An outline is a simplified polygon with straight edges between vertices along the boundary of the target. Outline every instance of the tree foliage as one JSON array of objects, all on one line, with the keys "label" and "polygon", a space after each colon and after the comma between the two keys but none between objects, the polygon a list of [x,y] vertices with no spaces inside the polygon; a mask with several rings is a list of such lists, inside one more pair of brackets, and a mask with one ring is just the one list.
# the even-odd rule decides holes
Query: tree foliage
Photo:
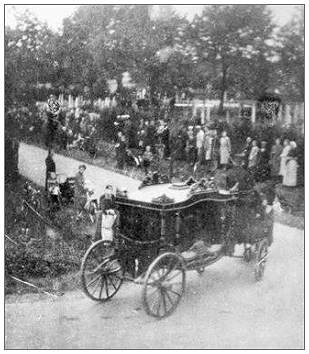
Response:
[{"label": "tree foliage", "polygon": [[[219,94],[222,111],[224,95],[230,88],[229,93],[246,93],[252,96],[256,94],[255,89],[257,82],[255,75],[268,72],[264,70],[267,65],[268,49],[267,41],[271,38],[273,27],[269,11],[265,5],[213,5],[205,7],[201,15],[195,17],[189,28],[189,33],[188,40],[194,52],[193,60],[199,63],[203,63],[210,68],[212,72],[209,76],[210,82]],[[260,75],[257,79],[262,80]]]},{"label": "tree foliage", "polygon": [[278,37],[278,53],[280,59],[278,63],[278,74],[277,78],[278,82],[278,86],[280,86],[280,90],[284,95],[285,97],[293,100],[302,102],[304,99],[304,8],[302,7],[294,18],[279,30]]},{"label": "tree foliage", "polygon": [[203,90],[208,97],[221,99],[221,104],[225,95],[231,98],[257,98],[275,84],[289,96],[299,100],[303,98],[304,46],[303,21],[300,16],[276,31],[267,5],[207,5],[201,15],[195,17],[191,22],[175,13],[171,6],[136,5],[88,5],[79,7],[71,17],[64,19],[62,33],[52,32],[47,26],[29,13],[19,17],[17,29],[6,28],[5,39],[5,78],[6,102],[10,104],[14,101],[31,102],[41,98],[42,86],[45,90],[87,95],[91,98],[104,97],[111,93],[110,80],[117,80],[117,91],[128,92],[140,87],[147,87],[151,95],[158,93],[171,96],[177,91],[193,88]]}]

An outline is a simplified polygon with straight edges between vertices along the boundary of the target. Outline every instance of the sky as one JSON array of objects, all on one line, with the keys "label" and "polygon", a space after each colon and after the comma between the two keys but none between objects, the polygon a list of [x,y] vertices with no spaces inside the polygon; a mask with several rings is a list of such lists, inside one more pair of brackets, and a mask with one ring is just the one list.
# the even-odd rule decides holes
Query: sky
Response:
[{"label": "sky", "polygon": [[[62,20],[66,17],[72,15],[79,5],[5,5],[5,24],[11,27],[15,27],[16,23],[14,14],[17,12],[23,12],[28,9],[40,20],[45,22],[45,20],[51,29],[58,30],[62,28]],[[283,25],[289,21],[295,13],[297,5],[268,5],[272,11],[273,17],[275,21],[278,25]],[[201,12],[203,5],[172,5],[179,14],[186,15],[190,19],[196,14]]]}]

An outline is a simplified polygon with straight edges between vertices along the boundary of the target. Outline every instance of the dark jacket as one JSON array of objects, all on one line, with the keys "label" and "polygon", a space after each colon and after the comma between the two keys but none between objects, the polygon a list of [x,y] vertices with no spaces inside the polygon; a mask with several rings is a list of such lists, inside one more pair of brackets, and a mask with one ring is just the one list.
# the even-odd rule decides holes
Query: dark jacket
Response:
[{"label": "dark jacket", "polygon": [[52,172],[56,172],[56,166],[54,161],[50,154],[49,154],[45,160],[46,168],[46,175],[45,186],[45,190],[47,190],[47,181],[50,173]]},{"label": "dark jacket", "polygon": [[111,198],[106,198],[105,195],[102,195],[100,198],[99,206],[102,211],[105,212],[105,211],[110,209],[114,209],[116,208],[115,197],[114,195],[111,195]]},{"label": "dark jacket", "polygon": [[227,189],[231,189],[236,183],[239,183],[238,188],[239,191],[246,191],[251,190],[254,186],[254,181],[252,177],[248,171],[247,171],[242,167],[239,166],[235,166],[233,167],[227,171],[226,177]]}]

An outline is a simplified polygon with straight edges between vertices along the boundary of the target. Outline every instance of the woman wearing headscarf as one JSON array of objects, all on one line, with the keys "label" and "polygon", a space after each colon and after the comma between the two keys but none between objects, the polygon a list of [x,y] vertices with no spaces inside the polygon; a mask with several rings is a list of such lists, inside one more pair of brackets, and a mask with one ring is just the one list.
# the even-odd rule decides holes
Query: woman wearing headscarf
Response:
[{"label": "woman wearing headscarf", "polygon": [[280,138],[276,138],[275,143],[272,147],[270,155],[270,159],[271,175],[272,178],[276,178],[279,176],[280,166],[280,158],[283,148],[281,144]]},{"label": "woman wearing headscarf", "polygon": [[230,139],[227,135],[227,131],[223,131],[220,140],[220,164],[225,170],[226,168],[226,167],[229,162],[231,151],[231,144]]},{"label": "woman wearing headscarf", "polygon": [[297,170],[298,166],[297,161],[297,144],[293,140],[290,144],[290,149],[286,157],[286,172],[284,176],[283,177],[283,184],[284,186],[295,187],[297,183]]}]

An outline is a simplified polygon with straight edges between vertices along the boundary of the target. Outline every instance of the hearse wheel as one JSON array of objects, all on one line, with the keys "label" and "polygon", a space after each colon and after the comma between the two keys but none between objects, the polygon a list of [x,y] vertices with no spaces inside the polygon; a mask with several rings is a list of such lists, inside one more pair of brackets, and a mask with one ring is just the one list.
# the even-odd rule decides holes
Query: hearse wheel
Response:
[{"label": "hearse wheel", "polygon": [[90,246],[82,260],[81,269],[81,278],[83,290],[87,296],[96,301],[104,302],[113,297],[118,291],[123,281],[123,269],[116,251],[115,251],[113,243],[110,241],[99,240]]},{"label": "hearse wheel", "polygon": [[266,262],[267,261],[269,244],[267,239],[265,238],[258,243],[257,248],[256,258],[255,271],[255,279],[258,281],[262,279],[264,274]]},{"label": "hearse wheel", "polygon": [[144,284],[142,294],[142,300],[144,308],[147,314],[157,318],[163,318],[170,315],[176,308],[184,292],[185,286],[185,264],[183,258],[175,253],[167,252],[156,258],[149,267],[144,278]]}]

